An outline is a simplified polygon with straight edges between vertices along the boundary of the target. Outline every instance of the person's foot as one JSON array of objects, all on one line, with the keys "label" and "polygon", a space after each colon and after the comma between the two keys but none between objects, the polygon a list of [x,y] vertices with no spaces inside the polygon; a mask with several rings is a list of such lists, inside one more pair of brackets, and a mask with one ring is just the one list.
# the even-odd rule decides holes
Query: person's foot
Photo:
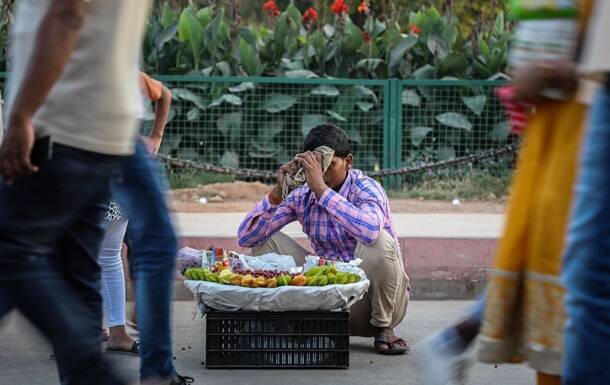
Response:
[{"label": "person's foot", "polygon": [[397,336],[391,328],[377,328],[374,339],[374,343],[375,351],[380,354],[387,355],[392,355],[403,354],[409,351],[409,348],[405,340]]},{"label": "person's foot", "polygon": [[443,340],[441,335],[438,334],[427,338],[423,341],[417,344],[414,349],[415,363],[423,385],[461,385],[466,383],[465,381],[468,368],[468,361],[465,357],[462,350],[452,348],[450,344]]},{"label": "person's foot", "polygon": [[129,336],[127,333],[124,324],[119,326],[111,327],[109,335],[107,342],[107,350],[114,352],[125,352],[129,353],[138,354],[139,352],[139,345],[136,340]]}]

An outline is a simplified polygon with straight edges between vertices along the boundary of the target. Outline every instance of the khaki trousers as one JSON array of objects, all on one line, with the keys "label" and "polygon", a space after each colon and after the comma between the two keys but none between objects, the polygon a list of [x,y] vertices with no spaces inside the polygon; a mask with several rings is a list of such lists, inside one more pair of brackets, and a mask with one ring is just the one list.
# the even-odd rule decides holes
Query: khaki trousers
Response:
[{"label": "khaki trousers", "polygon": [[[409,279],[405,271],[398,245],[387,231],[383,230],[375,243],[371,245],[359,243],[355,251],[355,257],[363,260],[361,266],[371,283],[368,291],[364,298],[355,304],[350,310],[350,334],[357,336],[370,337],[374,335],[374,327],[387,327],[394,328],[404,319],[410,295],[410,288]],[[303,265],[305,261],[305,256],[313,254],[284,233],[278,232],[264,243],[251,249],[254,256],[272,253],[293,256],[298,265]]]}]

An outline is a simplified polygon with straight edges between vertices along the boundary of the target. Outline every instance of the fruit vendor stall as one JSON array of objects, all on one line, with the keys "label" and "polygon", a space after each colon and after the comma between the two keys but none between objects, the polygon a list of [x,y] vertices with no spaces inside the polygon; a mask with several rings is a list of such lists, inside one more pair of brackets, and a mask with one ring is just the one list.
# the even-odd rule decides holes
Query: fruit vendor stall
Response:
[{"label": "fruit vendor stall", "polygon": [[305,266],[297,266],[292,257],[275,254],[252,257],[211,247],[207,250],[182,249],[179,258],[179,269],[186,279],[184,284],[191,291],[201,313],[206,319],[206,368],[213,368],[275,368],[345,368],[349,366],[349,308],[363,297],[370,284],[363,270],[358,267],[358,260],[347,263],[328,261],[316,256],[307,256]]}]

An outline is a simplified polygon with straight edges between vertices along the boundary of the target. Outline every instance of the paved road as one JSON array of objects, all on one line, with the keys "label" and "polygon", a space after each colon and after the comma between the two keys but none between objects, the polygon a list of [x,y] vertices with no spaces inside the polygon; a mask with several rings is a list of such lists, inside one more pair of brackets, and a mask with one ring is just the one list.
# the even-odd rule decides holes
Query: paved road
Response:
[{"label": "paved road", "polygon": [[[399,237],[425,237],[495,239],[500,236],[504,223],[504,215],[496,214],[463,214],[392,214],[394,224]],[[174,216],[180,235],[190,237],[234,237],[241,221],[246,214],[242,213],[176,213]],[[305,237],[298,223],[294,223],[287,226],[284,231],[289,235],[299,237]]]},{"label": "paved road", "polygon": [[[410,355],[395,357],[384,357],[374,354],[371,349],[371,340],[353,337],[351,345],[351,368],[346,370],[254,370],[207,370],[201,365],[204,339],[202,335],[203,321],[199,318],[193,318],[194,306],[189,302],[176,302],[174,309],[174,341],[177,368],[179,372],[195,377],[196,384],[225,385],[245,384],[278,385],[344,384],[355,385],[377,385],[396,384],[411,385],[422,384],[415,376]],[[26,384],[31,385],[49,385],[58,383],[54,362],[49,359],[50,349],[20,316],[13,313],[0,324],[0,385]],[[415,301],[410,306],[407,318],[400,326],[400,332],[412,345],[429,334],[457,320],[466,310],[471,303],[460,301]],[[468,385],[521,385],[534,384],[534,372],[525,366],[503,365],[496,367],[478,364],[473,367]],[[109,355],[120,371],[133,380],[137,379],[138,358],[127,356]]]}]

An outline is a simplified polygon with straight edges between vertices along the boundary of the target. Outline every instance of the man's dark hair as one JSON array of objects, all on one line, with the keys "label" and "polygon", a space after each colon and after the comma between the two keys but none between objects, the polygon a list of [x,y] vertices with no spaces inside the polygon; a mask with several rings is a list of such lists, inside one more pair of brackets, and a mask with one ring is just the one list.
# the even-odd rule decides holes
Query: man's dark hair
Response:
[{"label": "man's dark hair", "polygon": [[311,129],[304,142],[303,147],[304,151],[313,151],[320,146],[327,146],[335,151],[335,156],[344,157],[348,156],[351,152],[348,135],[342,128],[332,124],[322,124]]}]

